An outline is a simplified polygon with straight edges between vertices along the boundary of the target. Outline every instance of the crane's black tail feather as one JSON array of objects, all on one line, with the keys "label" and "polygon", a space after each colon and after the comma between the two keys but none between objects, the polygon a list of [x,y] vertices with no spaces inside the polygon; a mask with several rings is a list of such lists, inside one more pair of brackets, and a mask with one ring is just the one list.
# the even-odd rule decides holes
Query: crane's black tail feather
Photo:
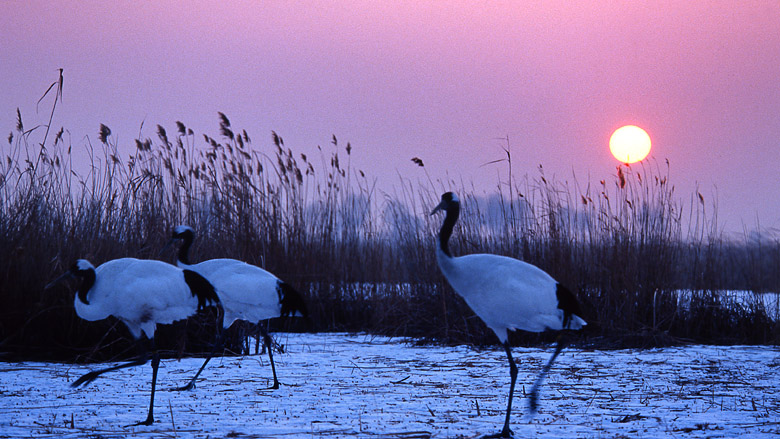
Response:
[{"label": "crane's black tail feather", "polygon": [[561,309],[564,314],[562,324],[563,329],[568,329],[573,315],[582,316],[580,305],[574,293],[573,293],[566,287],[559,283],[556,286],[556,296],[558,303],[557,308]]},{"label": "crane's black tail feather", "polygon": [[280,296],[281,311],[280,316],[283,317],[293,316],[297,313],[307,319],[309,318],[309,314],[308,309],[302,295],[289,284],[285,282],[280,281],[277,288]]}]

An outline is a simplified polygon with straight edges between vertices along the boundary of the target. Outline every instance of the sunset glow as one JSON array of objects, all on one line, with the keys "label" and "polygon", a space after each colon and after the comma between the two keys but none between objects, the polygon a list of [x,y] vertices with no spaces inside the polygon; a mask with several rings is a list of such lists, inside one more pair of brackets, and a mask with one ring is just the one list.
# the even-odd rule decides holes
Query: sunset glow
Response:
[{"label": "sunset glow", "polygon": [[[316,1],[310,2],[187,2],[164,0],[150,2],[57,2],[33,0],[0,2],[0,71],[0,126],[4,140],[17,123],[17,107],[25,128],[51,125],[52,135],[63,127],[78,155],[88,149],[102,123],[111,128],[121,158],[135,152],[135,140],[157,139],[157,124],[175,133],[177,120],[192,128],[200,141],[206,135],[219,139],[218,111],[226,114],[236,128],[246,129],[258,153],[266,153],[271,131],[283,136],[288,146],[312,158],[327,153],[333,135],[355,147],[351,164],[376,180],[377,188],[390,193],[400,177],[416,179],[422,169],[409,159],[418,156],[432,180],[464,177],[481,191],[492,191],[500,165],[484,166],[505,154],[496,138],[507,138],[513,153],[512,175],[534,175],[539,164],[550,174],[600,179],[614,171],[615,160],[605,147],[613,130],[632,123],[649,130],[655,159],[669,161],[677,171],[679,192],[717,185],[721,210],[718,217],[741,234],[743,220],[780,228],[780,204],[763,201],[780,198],[777,179],[780,100],[776,69],[780,62],[780,4],[775,0],[748,2],[584,2],[550,1],[432,2],[404,0],[393,2]],[[63,98],[49,122],[54,92],[40,98],[59,75],[64,70]],[[88,171],[79,158],[73,164]]]}]

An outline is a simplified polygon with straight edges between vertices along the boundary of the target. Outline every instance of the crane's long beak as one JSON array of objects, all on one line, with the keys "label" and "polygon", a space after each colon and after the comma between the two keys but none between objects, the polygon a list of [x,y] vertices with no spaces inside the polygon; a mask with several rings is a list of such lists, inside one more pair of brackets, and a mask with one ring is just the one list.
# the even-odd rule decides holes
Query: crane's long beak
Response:
[{"label": "crane's long beak", "polygon": [[44,289],[49,289],[66,279],[70,279],[70,278],[74,277],[73,273],[69,270],[57,278],[46,285]]},{"label": "crane's long beak", "polygon": [[168,241],[168,242],[160,251],[157,256],[158,258],[162,256],[165,251],[169,249],[168,248],[172,246],[177,239],[178,238],[173,238]]},{"label": "crane's long beak", "polygon": [[439,205],[437,205],[433,211],[432,210],[431,215],[433,215],[442,210],[446,208],[446,204],[445,201],[441,201]]}]

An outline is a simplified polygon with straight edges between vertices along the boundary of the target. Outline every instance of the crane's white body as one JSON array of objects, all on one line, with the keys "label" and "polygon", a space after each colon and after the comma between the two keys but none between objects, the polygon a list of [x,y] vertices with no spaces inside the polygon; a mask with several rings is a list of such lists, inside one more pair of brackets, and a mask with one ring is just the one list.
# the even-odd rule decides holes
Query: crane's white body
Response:
[{"label": "crane's white body", "polygon": [[[444,193],[439,204],[432,213],[444,210],[446,215],[438,236],[436,255],[441,271],[452,287],[495,334],[504,346],[510,366],[510,390],[503,429],[499,434],[489,437],[511,437],[512,433],[509,427],[512,402],[517,375],[517,367],[512,357],[508,336],[508,330],[523,330],[533,332],[541,332],[549,330],[580,329],[587,324],[578,314],[580,310],[576,297],[548,274],[537,267],[522,261],[505,256],[489,254],[474,254],[456,257],[451,254],[448,244],[460,212],[460,201],[453,192]],[[535,413],[539,385],[563,346],[559,337],[555,352],[531,389],[530,402],[531,410]]]},{"label": "crane's white body", "polygon": [[256,266],[233,259],[212,259],[196,264],[188,265],[178,260],[177,264],[180,268],[193,270],[207,279],[213,284],[218,294],[224,310],[223,328],[227,328],[237,320],[243,320],[255,323],[264,320],[279,317],[281,312],[280,295],[278,290],[281,280],[272,274]]},{"label": "crane's white body", "polygon": [[[69,271],[48,285],[47,289],[67,277],[78,277],[82,281],[74,301],[75,310],[78,316],[89,321],[102,320],[112,315],[125,323],[141,349],[138,359],[127,363],[89,372],[71,384],[75,387],[89,383],[105,373],[147,363],[147,353],[143,346],[142,334],[146,336],[150,344],[154,346],[154,336],[157,324],[167,324],[190,317],[203,307],[209,305],[218,305],[219,300],[213,286],[201,275],[160,261],[123,258],[109,261],[96,268],[86,260],[78,260]],[[158,351],[154,349],[152,359],[152,374],[150,404],[146,420],[133,425],[151,425],[154,421],[153,413],[157,374],[160,361]]]},{"label": "crane's white body", "polygon": [[[161,261],[129,258],[122,258],[106,262],[95,269],[95,282],[86,294],[87,303],[83,302],[78,294],[74,300],[75,311],[80,318],[90,321],[102,320],[110,316],[116,317],[125,324],[136,339],[140,338],[143,332],[149,339],[154,338],[156,324],[167,324],[190,317],[198,310],[198,300],[185,281],[183,270]],[[80,260],[81,268],[88,269],[86,261]]]},{"label": "crane's white body", "polygon": [[[442,272],[452,287],[467,303],[470,307],[496,334],[501,342],[506,343],[508,336],[508,330],[523,330],[533,332],[563,329],[564,311],[558,307],[558,300],[555,293],[558,282],[547,273],[535,266],[513,258],[491,254],[473,254],[457,257],[447,256],[438,245],[437,250],[437,259]],[[575,314],[567,329],[579,329],[587,323]]]},{"label": "crane's white body", "polygon": [[[175,228],[169,245],[178,240],[182,241],[177,258],[177,264],[180,268],[192,270],[207,279],[214,285],[224,311],[223,329],[229,328],[236,320],[243,320],[254,323],[299,312],[308,318],[305,304],[299,294],[294,289],[272,274],[262,268],[234,259],[213,259],[194,264],[189,264],[188,251],[194,238],[194,231],[190,226],[180,225]],[[276,374],[272,351],[272,340],[266,329],[258,324],[258,330],[263,336],[273,373],[274,383],[272,388],[279,388],[279,383]],[[217,345],[214,351],[206,359],[200,369],[187,385],[176,390],[187,390],[192,388],[197,378],[216,351]],[[219,336],[221,344],[222,331]]]}]

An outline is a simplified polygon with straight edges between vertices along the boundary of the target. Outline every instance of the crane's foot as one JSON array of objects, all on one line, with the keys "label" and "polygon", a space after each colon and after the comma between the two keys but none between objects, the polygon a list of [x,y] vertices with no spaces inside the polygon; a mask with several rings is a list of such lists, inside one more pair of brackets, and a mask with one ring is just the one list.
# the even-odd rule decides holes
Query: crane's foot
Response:
[{"label": "crane's foot", "polygon": [[100,371],[94,371],[86,374],[82,376],[72,383],[70,387],[78,387],[82,385],[85,385],[90,383],[100,376]]},{"label": "crane's foot", "polygon": [[535,416],[538,412],[538,393],[536,388],[533,388],[529,400],[529,406],[530,414]]},{"label": "crane's foot", "polygon": [[170,391],[190,391],[195,389],[195,383],[192,381],[186,385],[179,387],[171,388]]},{"label": "crane's foot", "polygon": [[514,434],[512,430],[507,427],[506,427],[500,432],[495,434],[483,436],[483,439],[508,438],[512,438]]},{"label": "crane's foot", "polygon": [[153,424],[154,422],[153,416],[150,414],[147,418],[146,420],[133,424],[131,424],[124,427],[143,426],[149,426]]}]

